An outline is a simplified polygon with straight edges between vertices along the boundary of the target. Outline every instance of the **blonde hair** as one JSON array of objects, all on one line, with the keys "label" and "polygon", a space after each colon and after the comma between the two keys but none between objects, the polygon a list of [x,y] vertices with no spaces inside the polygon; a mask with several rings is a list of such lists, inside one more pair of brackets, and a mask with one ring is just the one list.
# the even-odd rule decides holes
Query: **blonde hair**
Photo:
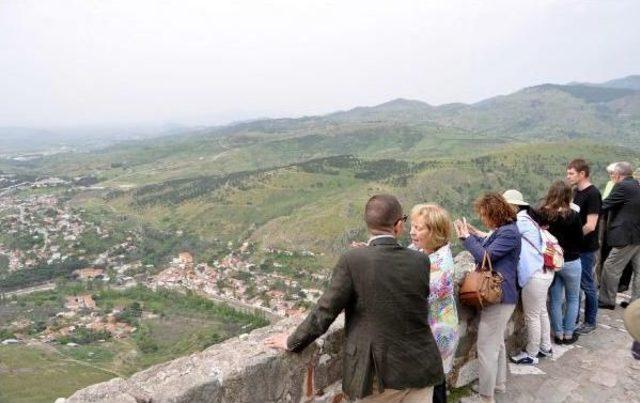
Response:
[{"label": "blonde hair", "polygon": [[411,215],[412,221],[417,221],[419,218],[421,224],[423,224],[430,234],[430,238],[427,243],[426,248],[434,251],[447,244],[450,240],[452,229],[452,223],[448,212],[443,208],[436,204],[417,204],[412,208]]}]

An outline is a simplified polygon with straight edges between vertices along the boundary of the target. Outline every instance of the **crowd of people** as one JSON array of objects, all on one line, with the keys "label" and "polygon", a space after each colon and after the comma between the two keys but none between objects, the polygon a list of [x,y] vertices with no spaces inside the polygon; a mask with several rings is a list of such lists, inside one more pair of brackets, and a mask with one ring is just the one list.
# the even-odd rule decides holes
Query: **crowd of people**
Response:
[{"label": "crowd of people", "polygon": [[[481,308],[477,339],[479,382],[473,386],[476,401],[492,402],[496,393],[507,389],[507,358],[519,365],[535,365],[542,359],[553,356],[553,344],[571,344],[596,329],[598,309],[615,309],[616,294],[633,280],[631,302],[640,298],[640,183],[633,175],[632,166],[626,162],[616,162],[607,167],[610,180],[602,194],[590,181],[590,167],[582,158],[568,163],[565,180],[554,181],[540,201],[531,205],[517,189],[482,195],[474,202],[474,209],[486,232],[472,225],[464,218],[452,221],[448,212],[438,204],[418,204],[411,209],[410,245],[406,248],[398,244],[408,218],[397,199],[390,195],[375,195],[365,204],[364,219],[371,236],[367,243],[358,244],[341,256],[334,270],[330,286],[307,317],[293,333],[273,336],[265,341],[267,346],[295,352],[301,351],[327,330],[339,313],[345,311],[345,344],[343,362],[343,392],[354,401],[446,402],[446,374],[451,371],[459,336],[454,277],[454,263],[451,247],[452,229],[479,266],[487,256],[493,270],[501,276],[501,301]],[[505,329],[521,297],[528,339],[524,349],[509,356],[505,346]],[[561,267],[551,267],[544,258],[550,238],[561,247],[563,260]],[[632,344],[633,357],[640,360],[640,340]],[[584,317],[579,318],[582,292],[584,296]]]}]

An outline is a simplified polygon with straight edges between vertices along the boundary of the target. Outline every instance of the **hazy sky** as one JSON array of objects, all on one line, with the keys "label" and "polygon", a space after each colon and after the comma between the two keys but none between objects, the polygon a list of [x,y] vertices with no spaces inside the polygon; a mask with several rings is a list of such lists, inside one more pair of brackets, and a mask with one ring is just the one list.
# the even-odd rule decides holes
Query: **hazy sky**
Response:
[{"label": "hazy sky", "polygon": [[640,73],[640,1],[507,0],[503,1],[405,0],[326,1],[288,0],[269,1],[217,0],[188,1],[100,0],[0,0],[0,125],[31,126],[148,123],[213,124],[254,117],[274,117],[324,113],[361,105],[373,105],[398,97],[423,100],[432,104],[475,101],[543,82],[600,81]]}]

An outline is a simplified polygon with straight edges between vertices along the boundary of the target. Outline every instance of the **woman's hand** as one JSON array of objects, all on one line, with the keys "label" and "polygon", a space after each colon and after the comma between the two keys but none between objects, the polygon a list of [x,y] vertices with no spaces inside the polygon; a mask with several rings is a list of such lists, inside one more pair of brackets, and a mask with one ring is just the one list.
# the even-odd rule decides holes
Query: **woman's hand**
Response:
[{"label": "woman's hand", "polygon": [[458,219],[454,221],[454,227],[456,231],[458,238],[465,239],[469,237],[470,233],[468,225],[466,222],[459,219]]},{"label": "woman's hand", "polygon": [[489,234],[490,233],[486,232],[480,230],[471,224],[467,223],[467,226],[469,230],[470,234],[478,236],[484,238],[488,236]]},{"label": "woman's hand", "polygon": [[350,245],[351,248],[362,248],[367,246],[368,244],[366,242],[362,242],[352,241],[352,243]]}]

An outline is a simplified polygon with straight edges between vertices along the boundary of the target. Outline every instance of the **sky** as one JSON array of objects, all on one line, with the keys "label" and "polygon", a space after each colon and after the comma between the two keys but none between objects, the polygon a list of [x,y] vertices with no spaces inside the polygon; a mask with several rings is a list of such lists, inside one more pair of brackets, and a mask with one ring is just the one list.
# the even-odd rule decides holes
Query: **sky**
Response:
[{"label": "sky", "polygon": [[540,83],[599,82],[640,73],[640,0],[507,0],[477,1],[387,0],[276,1],[222,0],[0,0],[0,126],[42,127],[96,125],[157,124],[213,125],[251,118],[317,115],[364,105],[374,105],[398,98],[418,99],[434,105],[455,102],[470,103]]}]

